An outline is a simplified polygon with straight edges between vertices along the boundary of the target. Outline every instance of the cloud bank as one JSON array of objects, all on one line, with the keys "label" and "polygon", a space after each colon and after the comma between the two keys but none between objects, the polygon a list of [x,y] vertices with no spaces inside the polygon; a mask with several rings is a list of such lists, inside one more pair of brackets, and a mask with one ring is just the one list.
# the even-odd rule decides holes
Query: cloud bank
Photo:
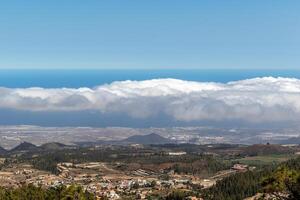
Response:
[{"label": "cloud bank", "polygon": [[0,109],[10,109],[23,111],[44,112],[67,112],[94,111],[104,114],[109,114],[114,113],[127,115],[133,118],[141,119],[152,118],[160,115],[167,116],[173,120],[178,121],[186,122],[208,120],[216,121],[233,120],[240,120],[253,123],[258,122],[296,121],[300,119],[300,79],[264,77],[225,83],[226,84],[211,82],[196,82],[173,79],[157,79],[141,81],[124,81],[103,85],[93,88],[80,88],[76,89],[70,88],[44,89],[46,88],[0,88]]}]

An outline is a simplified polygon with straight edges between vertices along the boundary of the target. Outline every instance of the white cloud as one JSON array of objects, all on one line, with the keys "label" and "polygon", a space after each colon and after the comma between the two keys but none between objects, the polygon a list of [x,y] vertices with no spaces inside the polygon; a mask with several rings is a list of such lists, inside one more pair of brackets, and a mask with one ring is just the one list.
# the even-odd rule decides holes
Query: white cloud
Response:
[{"label": "white cloud", "polygon": [[142,81],[129,81],[115,82],[111,84],[103,85],[93,88],[81,88],[77,89],[65,88],[52,89],[36,88],[15,89],[5,88],[0,88],[0,108],[35,111],[70,111],[93,110],[99,111],[103,113],[124,113],[136,118],[145,118],[162,114],[166,115],[176,120],[182,121],[213,120],[241,120],[253,122],[300,120],[300,79],[280,78],[264,77],[226,83],[227,84],[215,83],[195,82],[172,79],[158,79]]}]

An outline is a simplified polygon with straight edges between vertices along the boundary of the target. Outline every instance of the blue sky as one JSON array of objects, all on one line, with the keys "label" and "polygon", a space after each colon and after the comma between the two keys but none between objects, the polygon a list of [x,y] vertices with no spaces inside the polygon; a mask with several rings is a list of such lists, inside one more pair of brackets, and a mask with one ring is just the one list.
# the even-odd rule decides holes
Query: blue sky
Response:
[{"label": "blue sky", "polygon": [[21,68],[46,69],[50,68],[81,69],[91,68],[96,69],[128,68],[143,69],[151,68],[160,69],[183,68],[204,69],[220,68],[251,69],[298,69],[300,65],[300,2],[289,0],[282,1],[276,0],[227,1],[173,0],[122,0],[118,1],[114,0],[101,1],[97,0],[53,0],[49,1],[31,0],[9,0],[1,3],[0,10],[0,69]]}]

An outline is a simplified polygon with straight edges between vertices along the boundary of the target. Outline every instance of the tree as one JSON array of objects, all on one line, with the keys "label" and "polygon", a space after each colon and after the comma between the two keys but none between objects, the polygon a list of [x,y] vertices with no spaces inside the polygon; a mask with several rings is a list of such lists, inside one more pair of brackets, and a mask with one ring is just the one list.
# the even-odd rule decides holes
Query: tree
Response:
[{"label": "tree", "polygon": [[166,200],[182,200],[186,199],[187,196],[184,192],[177,190],[172,192],[166,196]]}]

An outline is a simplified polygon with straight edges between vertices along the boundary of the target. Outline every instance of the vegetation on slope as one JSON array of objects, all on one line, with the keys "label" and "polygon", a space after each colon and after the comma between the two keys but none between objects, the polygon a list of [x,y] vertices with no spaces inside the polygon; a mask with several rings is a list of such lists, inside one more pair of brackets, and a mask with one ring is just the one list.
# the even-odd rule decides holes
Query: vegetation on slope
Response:
[{"label": "vegetation on slope", "polygon": [[243,173],[238,173],[223,179],[223,180],[217,182],[217,184],[211,188],[204,191],[202,195],[205,199],[220,200],[240,200],[254,195],[259,192],[275,194],[283,193],[287,194],[287,198],[282,196],[279,198],[284,199],[284,198],[293,200],[296,199],[300,199],[300,157],[290,160],[289,161],[282,163],[277,166],[272,166],[266,167],[260,170],[254,171],[250,171]]},{"label": "vegetation on slope", "polygon": [[0,199],[3,200],[71,200],[75,199],[80,200],[94,200],[95,198],[94,196],[86,191],[83,190],[81,186],[72,185],[69,187],[64,186],[60,186],[55,188],[44,189],[40,187],[36,187],[32,185],[30,185],[24,186],[26,185],[22,186],[22,187],[14,189],[8,189],[0,188]]},{"label": "vegetation on slope", "polygon": [[298,159],[293,159],[288,161],[288,162],[282,164],[270,175],[264,178],[262,183],[263,187],[263,191],[267,193],[271,193],[276,195],[280,195],[281,193],[285,193],[289,195],[285,198],[287,199],[291,199],[295,200],[300,199],[300,158],[296,158]]}]

